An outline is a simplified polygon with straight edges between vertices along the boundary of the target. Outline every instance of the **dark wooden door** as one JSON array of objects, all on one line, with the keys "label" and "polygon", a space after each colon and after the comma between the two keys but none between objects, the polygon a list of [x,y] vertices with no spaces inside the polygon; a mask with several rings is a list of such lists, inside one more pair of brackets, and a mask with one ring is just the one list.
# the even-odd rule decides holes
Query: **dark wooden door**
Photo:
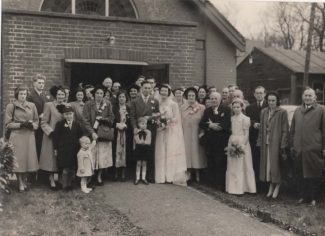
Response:
[{"label": "dark wooden door", "polygon": [[143,74],[146,78],[150,77],[154,77],[157,83],[163,84],[164,83],[169,83],[169,65],[167,64],[150,64],[152,65],[144,66],[143,69]]}]

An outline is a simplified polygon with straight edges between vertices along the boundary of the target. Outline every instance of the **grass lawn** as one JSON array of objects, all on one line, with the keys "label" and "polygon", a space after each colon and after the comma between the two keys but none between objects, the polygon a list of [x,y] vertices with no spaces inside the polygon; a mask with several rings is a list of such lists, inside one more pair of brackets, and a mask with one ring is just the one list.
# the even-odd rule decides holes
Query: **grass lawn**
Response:
[{"label": "grass lawn", "polygon": [[297,205],[297,199],[293,196],[288,196],[288,194],[281,192],[281,190],[277,200],[271,200],[265,197],[266,194],[262,193],[256,194],[247,194],[240,196],[231,195],[214,189],[213,188],[196,184],[193,184],[193,187],[210,195],[232,207],[239,208],[256,216],[257,216],[256,212],[266,212],[270,214],[273,222],[282,227],[288,230],[291,230],[302,235],[325,235],[325,195],[323,194],[315,207],[311,207],[307,204]]},{"label": "grass lawn", "polygon": [[2,197],[3,210],[0,214],[0,236],[11,235],[22,235],[26,236],[47,235],[142,235],[146,235],[143,230],[133,225],[127,218],[104,201],[106,193],[95,191],[89,194],[84,194],[78,189],[68,192],[59,191],[55,192],[41,186],[33,187],[29,192],[21,193],[13,191],[11,195],[4,195],[0,196],[0,201]]}]

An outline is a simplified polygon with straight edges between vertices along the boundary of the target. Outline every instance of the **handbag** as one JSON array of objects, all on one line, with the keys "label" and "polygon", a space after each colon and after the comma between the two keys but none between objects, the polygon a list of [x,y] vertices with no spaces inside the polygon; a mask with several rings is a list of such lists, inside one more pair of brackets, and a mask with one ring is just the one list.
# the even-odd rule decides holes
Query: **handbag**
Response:
[{"label": "handbag", "polygon": [[108,125],[101,124],[98,126],[97,133],[99,141],[113,141],[114,139],[114,128],[109,127]]},{"label": "handbag", "polygon": [[[5,140],[8,141],[10,137],[11,133],[11,129],[7,128],[6,128],[4,136]],[[14,103],[13,106],[13,110],[11,122],[12,121],[13,123],[14,119],[14,115],[16,107]]]}]

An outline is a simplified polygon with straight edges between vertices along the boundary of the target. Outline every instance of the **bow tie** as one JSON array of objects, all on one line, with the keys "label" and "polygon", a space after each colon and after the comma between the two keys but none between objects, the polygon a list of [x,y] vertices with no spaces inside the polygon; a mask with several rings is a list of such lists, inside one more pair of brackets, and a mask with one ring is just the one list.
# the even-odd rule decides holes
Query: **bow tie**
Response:
[{"label": "bow tie", "polygon": [[146,139],[146,135],[147,135],[145,131],[143,130],[142,130],[138,132],[139,138],[142,139]]}]

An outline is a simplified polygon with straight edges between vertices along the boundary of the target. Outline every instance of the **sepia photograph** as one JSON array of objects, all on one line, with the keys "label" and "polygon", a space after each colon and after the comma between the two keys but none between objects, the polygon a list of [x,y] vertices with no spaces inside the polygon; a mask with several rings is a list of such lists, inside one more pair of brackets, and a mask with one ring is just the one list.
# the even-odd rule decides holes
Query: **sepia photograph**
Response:
[{"label": "sepia photograph", "polygon": [[67,236],[74,235],[107,236],[292,236],[296,235],[309,236],[325,235],[325,0],[319,0],[83,0],[0,0],[1,49],[0,73],[0,236]]}]

